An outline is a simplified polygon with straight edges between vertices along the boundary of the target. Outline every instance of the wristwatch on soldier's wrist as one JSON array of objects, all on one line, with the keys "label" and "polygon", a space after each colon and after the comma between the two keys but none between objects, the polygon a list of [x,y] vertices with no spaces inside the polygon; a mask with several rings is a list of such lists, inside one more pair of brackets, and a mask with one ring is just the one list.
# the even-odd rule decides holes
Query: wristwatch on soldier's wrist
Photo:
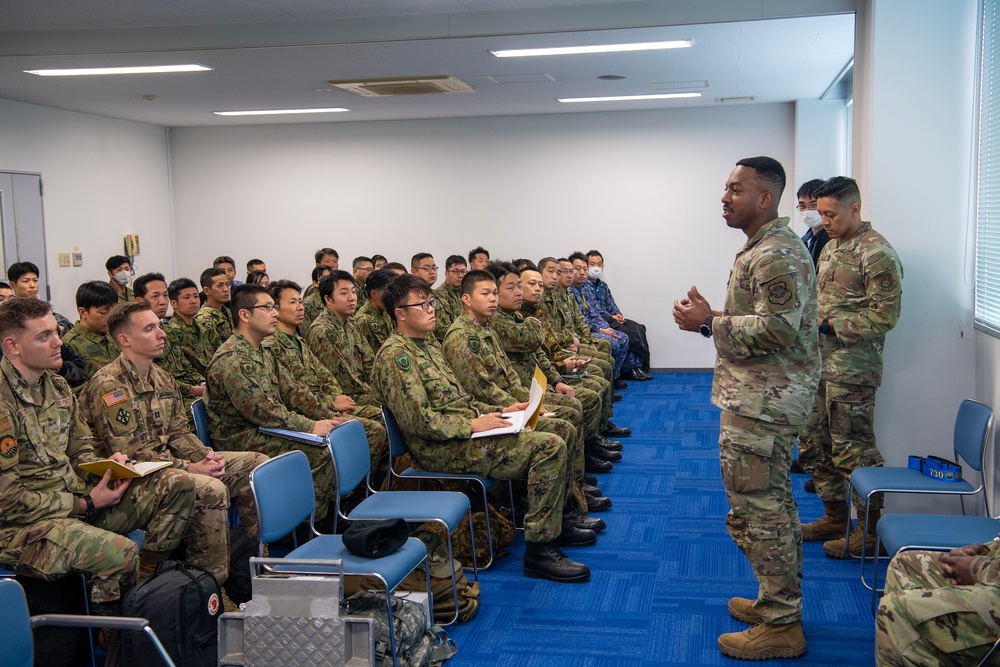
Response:
[{"label": "wristwatch on soldier's wrist", "polygon": [[90,495],[88,493],[82,497],[87,506],[83,516],[85,522],[89,523],[93,521],[97,514],[97,509]]},{"label": "wristwatch on soldier's wrist", "polygon": [[708,338],[712,337],[713,333],[713,328],[712,326],[714,317],[713,315],[709,315],[700,326],[699,329],[700,333],[705,337]]}]

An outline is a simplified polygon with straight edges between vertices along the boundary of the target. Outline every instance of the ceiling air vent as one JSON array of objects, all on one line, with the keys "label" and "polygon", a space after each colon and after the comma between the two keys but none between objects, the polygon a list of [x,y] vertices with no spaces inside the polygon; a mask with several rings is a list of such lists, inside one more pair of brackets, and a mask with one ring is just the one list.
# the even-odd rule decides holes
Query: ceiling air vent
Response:
[{"label": "ceiling air vent", "polygon": [[467,93],[475,92],[474,88],[463,82],[451,76],[427,76],[411,78],[388,78],[363,80],[329,81],[331,85],[362,96],[371,97],[407,95]]}]

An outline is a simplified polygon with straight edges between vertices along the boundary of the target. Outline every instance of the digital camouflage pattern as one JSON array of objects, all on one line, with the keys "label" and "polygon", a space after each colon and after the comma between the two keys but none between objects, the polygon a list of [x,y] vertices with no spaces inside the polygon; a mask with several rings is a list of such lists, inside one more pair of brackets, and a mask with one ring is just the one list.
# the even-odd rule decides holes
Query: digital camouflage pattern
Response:
[{"label": "digital camouflage pattern", "polygon": [[135,300],[134,290],[130,287],[125,287],[123,291],[118,291],[122,287],[114,280],[108,280],[109,284],[116,290],[118,297],[118,303],[124,303],[131,302]]},{"label": "digital camouflage pattern", "polygon": [[[116,451],[136,461],[170,461],[175,469],[188,470],[189,464],[200,461],[212,450],[205,446],[191,430],[187,420],[188,411],[175,381],[165,370],[153,365],[146,381],[138,375],[135,365],[122,354],[93,377],[81,391],[78,401],[81,416],[97,439],[96,452],[105,457]],[[249,472],[268,459],[263,453],[245,452],[224,452],[226,471],[219,479],[195,473],[195,509],[191,528],[198,535],[188,547],[188,553],[203,549],[229,561],[227,513],[231,498],[238,508],[242,527],[256,537],[258,516],[249,482]]]},{"label": "digital camouflage pattern", "polygon": [[312,322],[322,313],[326,310],[324,306],[323,302],[317,289],[311,285],[306,290],[302,303],[304,308],[304,319],[300,327],[300,331],[307,332]]},{"label": "digital camouflage pattern", "polygon": [[[593,337],[570,292],[559,287],[553,290],[546,290],[539,304],[523,304],[522,309],[526,314],[535,317],[541,321],[545,338],[545,352],[556,365],[565,360],[571,353],[566,351],[578,340],[579,344],[576,356],[591,359],[587,372],[608,380],[612,380],[614,373],[614,360],[610,353],[610,344]],[[600,343],[607,345],[607,354],[599,347]]]},{"label": "digital camouflage pattern", "polygon": [[305,341],[316,356],[333,374],[339,383],[343,392],[354,399],[359,405],[377,405],[372,396],[372,390],[368,383],[374,354],[356,322],[350,319],[343,323],[327,308],[310,326]]},{"label": "digital camouflage pattern", "polygon": [[[195,316],[194,320],[198,333],[198,347],[196,351],[197,359],[206,359],[210,363],[215,353],[222,344],[227,341],[234,332],[229,306],[223,306],[222,310],[209,307],[206,302]],[[207,378],[207,364],[203,370],[199,369]]]},{"label": "digital camouflage pattern", "polygon": [[377,351],[388,337],[393,333],[394,325],[388,313],[383,310],[378,310],[369,300],[356,311],[353,317],[358,328],[364,336],[373,352]]},{"label": "digital camouflage pattern", "polygon": [[117,601],[138,581],[138,546],[123,535],[140,527],[146,530],[145,549],[169,553],[185,537],[194,499],[192,477],[178,471],[166,470],[132,481],[119,504],[100,510],[91,525],[78,516],[80,498],[100,480],[88,473],[78,474],[76,465],[99,459],[93,450],[93,440],[88,427],[79,417],[76,402],[65,380],[50,372],[44,373],[38,385],[30,387],[7,358],[0,360],[0,563],[16,572],[47,579],[56,579],[68,572],[82,572],[93,576],[91,596],[94,603]]},{"label": "digital camouflage pattern", "polygon": [[97,333],[85,327],[78,321],[69,332],[62,337],[63,342],[73,348],[85,361],[87,365],[87,376],[89,380],[98,370],[112,361],[118,356],[118,348],[108,335]]},{"label": "digital camouflage pattern", "polygon": [[897,667],[919,665],[935,666],[942,665],[954,666],[977,665],[992,647],[1000,633],[1000,544],[996,541],[986,544],[988,554],[975,557],[971,568],[975,584],[964,586],[952,585],[942,571],[942,552],[910,551],[901,552],[892,559],[886,576],[885,591],[876,615],[876,662],[879,667]]},{"label": "digital camouflage pattern", "polygon": [[463,314],[464,307],[461,298],[461,290],[453,287],[446,281],[431,292],[437,302],[435,309],[436,323],[434,332],[435,338],[443,344],[444,339],[452,323]]},{"label": "digital camouflage pattern", "polygon": [[308,445],[263,434],[258,431],[259,426],[311,432],[318,420],[332,418],[332,408],[323,404],[301,384],[294,382],[272,356],[262,348],[256,350],[243,335],[236,333],[219,348],[209,367],[205,400],[213,442],[219,449],[231,451],[247,450],[263,453],[270,457],[295,449],[304,452],[310,461],[316,496],[316,519],[324,519],[333,496],[333,467],[328,448]]},{"label": "digital camouflage pattern", "polygon": [[359,308],[368,301],[367,295],[365,294],[364,285],[360,283],[355,280],[355,290],[357,302],[357,307]]},{"label": "digital camouflage pattern", "polygon": [[482,414],[498,411],[499,406],[482,404],[464,390],[439,350],[431,344],[395,333],[380,349],[373,366],[373,384],[377,397],[392,411],[407,441],[416,465],[426,470],[445,472],[470,472],[499,479],[527,480],[529,508],[524,520],[526,541],[543,542],[552,540],[561,532],[563,508],[566,496],[567,472],[566,445],[558,436],[537,432],[522,432],[516,435],[472,439],[471,421]]},{"label": "digital camouflage pattern", "polygon": [[628,371],[641,366],[639,359],[633,354],[629,352],[629,338],[625,332],[617,331],[617,338],[598,330],[602,328],[610,328],[608,322],[599,316],[595,309],[591,309],[591,302],[596,301],[591,283],[587,280],[582,286],[570,286],[569,292],[574,298],[576,305],[583,315],[595,339],[606,341],[611,347],[611,353],[613,361],[613,371],[616,378],[622,371]]},{"label": "digital camouflage pattern", "polygon": [[[189,408],[194,399],[189,392],[192,386],[203,384],[205,380],[204,375],[192,362],[186,350],[191,350],[192,355],[197,345],[196,341],[198,334],[196,326],[193,322],[189,325],[175,314],[163,328],[166,335],[163,354],[155,360],[158,365],[169,373],[178,384]],[[210,360],[205,358],[204,369]]]},{"label": "digital camouflage pattern", "polygon": [[305,390],[313,393],[320,404],[328,406],[330,417],[351,417],[361,422],[367,435],[371,457],[372,473],[388,469],[388,442],[386,430],[381,421],[381,408],[374,406],[356,405],[352,412],[338,412],[334,405],[335,399],[343,393],[336,379],[297,334],[290,335],[278,329],[274,334],[263,341],[262,346],[277,362],[285,370],[285,376],[291,381],[304,385]]}]

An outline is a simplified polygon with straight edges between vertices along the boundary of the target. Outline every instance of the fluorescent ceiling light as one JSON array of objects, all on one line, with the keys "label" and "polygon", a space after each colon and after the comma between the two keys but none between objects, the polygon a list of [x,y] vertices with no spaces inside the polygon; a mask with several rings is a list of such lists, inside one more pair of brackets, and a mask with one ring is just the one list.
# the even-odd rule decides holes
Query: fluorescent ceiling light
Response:
[{"label": "fluorescent ceiling light", "polygon": [[198,64],[184,64],[182,65],[148,66],[140,67],[119,67],[97,68],[55,69],[23,70],[26,73],[42,76],[77,76],[123,74],[142,74],[210,71],[215,68]]},{"label": "fluorescent ceiling light", "polygon": [[254,110],[232,111],[215,111],[214,114],[222,116],[246,116],[269,115],[300,114],[330,113],[343,112],[349,111],[347,108],[314,108],[296,109],[274,110]]},{"label": "fluorescent ceiling light", "polygon": [[638,43],[597,45],[565,47],[503,50],[491,51],[489,52],[497,58],[555,55],[584,54],[656,50],[683,48],[689,48],[692,44],[692,40],[674,40],[669,41]]},{"label": "fluorescent ceiling light", "polygon": [[564,103],[593,102],[626,101],[637,101],[667,99],[686,98],[694,98],[703,96],[701,92],[686,92],[684,93],[648,94],[644,95],[613,96],[593,97],[565,98],[559,98],[558,101]]}]

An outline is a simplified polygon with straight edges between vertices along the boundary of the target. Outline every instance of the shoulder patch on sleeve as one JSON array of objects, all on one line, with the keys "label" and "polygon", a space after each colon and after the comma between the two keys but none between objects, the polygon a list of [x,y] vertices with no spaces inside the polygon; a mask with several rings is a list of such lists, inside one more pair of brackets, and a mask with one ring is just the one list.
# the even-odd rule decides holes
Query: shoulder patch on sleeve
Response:
[{"label": "shoulder patch on sleeve", "polygon": [[478,354],[481,348],[481,340],[477,337],[473,336],[468,339],[469,348],[474,354]]},{"label": "shoulder patch on sleeve", "polygon": [[789,301],[792,296],[792,292],[788,287],[788,280],[781,279],[774,281],[767,286],[768,298],[769,302],[776,305],[783,305]]},{"label": "shoulder patch on sleeve", "polygon": [[877,277],[875,282],[879,290],[885,292],[894,292],[896,288],[897,283],[892,271],[888,271]]},{"label": "shoulder patch on sleeve", "polygon": [[771,311],[776,313],[785,312],[795,307],[797,300],[797,287],[794,276],[786,275],[774,279],[766,283],[762,286],[763,294],[767,308]]},{"label": "shoulder patch on sleeve", "polygon": [[254,363],[248,360],[246,360],[240,363],[240,369],[242,374],[249,379],[254,379]]},{"label": "shoulder patch on sleeve", "polygon": [[395,356],[394,360],[401,370],[406,371],[410,371],[411,364],[409,356],[404,352]]},{"label": "shoulder patch on sleeve", "polygon": [[106,407],[111,407],[128,399],[128,397],[123,388],[119,388],[111,392],[106,393],[102,397]]},{"label": "shoulder patch on sleeve", "polygon": [[11,435],[4,435],[0,440],[0,456],[4,459],[12,459],[16,457],[18,448],[16,439]]}]

